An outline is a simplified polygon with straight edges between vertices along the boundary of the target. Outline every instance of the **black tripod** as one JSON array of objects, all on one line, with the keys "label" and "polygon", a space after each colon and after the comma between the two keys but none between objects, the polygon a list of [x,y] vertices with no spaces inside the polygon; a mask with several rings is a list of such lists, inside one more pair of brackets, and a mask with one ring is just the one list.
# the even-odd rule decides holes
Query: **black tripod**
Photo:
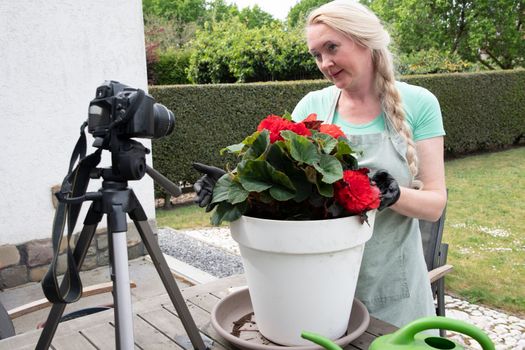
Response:
[{"label": "black tripod", "polygon": [[[132,219],[163,283],[192,344],[195,349],[203,350],[207,349],[162,253],[154,237],[152,230],[147,221],[147,217],[139,201],[124,179],[117,175],[110,169],[97,169],[97,173],[90,177],[103,177],[102,188],[96,192],[86,193],[84,200],[89,200],[93,201],[87,213],[83,227],[73,253],[74,260],[79,271],[83,262],[98,225],[102,218],[103,214],[107,214],[107,223],[113,291],[115,323],[116,349],[134,349],[131,298],[129,283],[129,278],[127,248],[126,238],[127,226],[126,213]],[[55,333],[65,308],[66,303],[54,303],[35,349],[48,349]],[[169,192],[180,194],[180,189],[159,173],[146,165],[146,173]],[[62,282],[61,287],[68,283],[66,275]]]}]

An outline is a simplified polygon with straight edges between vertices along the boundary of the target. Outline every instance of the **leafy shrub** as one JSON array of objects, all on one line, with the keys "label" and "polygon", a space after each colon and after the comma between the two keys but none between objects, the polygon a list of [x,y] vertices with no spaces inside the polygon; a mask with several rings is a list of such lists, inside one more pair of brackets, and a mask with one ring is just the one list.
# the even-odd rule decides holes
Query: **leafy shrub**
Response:
[{"label": "leafy shrub", "polygon": [[444,73],[467,72],[477,70],[477,66],[470,62],[461,59],[461,57],[456,53],[451,54],[435,49],[430,49],[426,50],[422,50],[411,54],[402,54],[399,58],[400,63],[398,67],[399,73],[403,75],[426,74]]},{"label": "leafy shrub", "polygon": [[282,23],[275,23],[259,28],[250,28],[236,17],[229,20],[213,24],[209,24],[202,30],[197,31],[196,40],[191,44],[194,50],[190,59],[189,76],[190,80],[195,83],[217,83],[289,80],[319,78],[320,74],[313,60],[308,53],[302,31],[296,30],[284,31]]},{"label": "leafy shrub", "polygon": [[155,85],[184,84],[190,83],[187,76],[187,71],[191,54],[191,50],[187,49],[182,49],[178,50],[172,48],[158,53],[156,62],[152,63],[152,72],[155,79]]}]

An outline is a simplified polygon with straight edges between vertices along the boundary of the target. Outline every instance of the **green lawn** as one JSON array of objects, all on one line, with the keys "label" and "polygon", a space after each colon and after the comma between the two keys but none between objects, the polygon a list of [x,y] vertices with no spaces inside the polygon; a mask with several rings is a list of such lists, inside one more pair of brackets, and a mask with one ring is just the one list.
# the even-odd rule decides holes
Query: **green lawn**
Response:
[{"label": "green lawn", "polygon": [[[471,156],[446,162],[446,176],[449,198],[447,209],[447,216],[443,241],[450,244],[448,262],[454,266],[455,270],[447,276],[446,284],[447,291],[473,302],[480,303],[525,316],[525,198],[525,147],[505,151]],[[157,210],[157,226],[168,226],[178,229],[209,226],[209,214],[194,204],[168,211],[161,209]]]},{"label": "green lawn", "polygon": [[446,177],[449,196],[444,236],[443,240],[450,244],[449,262],[455,266],[455,271],[447,278],[446,285],[449,291],[471,301],[493,306],[523,315],[525,314],[525,196],[523,195],[525,187],[525,147],[506,151],[474,156],[446,162]]}]

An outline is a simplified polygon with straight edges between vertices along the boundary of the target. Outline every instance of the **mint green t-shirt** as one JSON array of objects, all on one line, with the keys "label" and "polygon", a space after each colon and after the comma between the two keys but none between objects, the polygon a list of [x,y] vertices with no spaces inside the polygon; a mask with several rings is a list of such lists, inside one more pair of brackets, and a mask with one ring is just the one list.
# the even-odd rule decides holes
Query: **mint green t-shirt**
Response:
[{"label": "mint green t-shirt", "polygon": [[[396,86],[400,92],[407,122],[411,128],[414,141],[445,135],[440,107],[437,99],[431,92],[424,88],[402,82],[396,82]],[[299,101],[292,113],[293,121],[300,121],[304,119],[311,113],[317,113],[317,120],[324,120],[328,117],[335,96],[338,91],[334,85],[329,87],[309,93]],[[376,133],[381,132],[385,130],[385,116],[383,112],[370,122],[365,124],[352,124],[342,119],[337,110],[334,114],[333,123],[341,127],[344,132],[349,135],[358,135]]]}]

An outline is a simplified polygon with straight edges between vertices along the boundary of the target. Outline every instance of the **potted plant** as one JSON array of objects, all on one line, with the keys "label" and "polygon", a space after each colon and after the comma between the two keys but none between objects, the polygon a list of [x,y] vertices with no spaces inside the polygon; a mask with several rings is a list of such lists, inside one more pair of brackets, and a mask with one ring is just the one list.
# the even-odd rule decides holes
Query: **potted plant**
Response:
[{"label": "potted plant", "polygon": [[213,192],[214,212],[211,219],[213,224],[229,221],[233,238],[239,245],[258,328],[263,335],[273,342],[284,345],[304,345],[308,342],[301,338],[301,331],[308,330],[335,340],[345,334],[347,328],[365,242],[371,237],[376,210],[380,203],[380,191],[369,179],[367,169],[359,168],[356,156],[349,141],[338,126],[322,124],[313,113],[304,121],[296,124],[288,114],[283,116],[271,115],[262,120],[256,131],[239,143],[220,150],[236,155],[240,161],[216,182]]}]

